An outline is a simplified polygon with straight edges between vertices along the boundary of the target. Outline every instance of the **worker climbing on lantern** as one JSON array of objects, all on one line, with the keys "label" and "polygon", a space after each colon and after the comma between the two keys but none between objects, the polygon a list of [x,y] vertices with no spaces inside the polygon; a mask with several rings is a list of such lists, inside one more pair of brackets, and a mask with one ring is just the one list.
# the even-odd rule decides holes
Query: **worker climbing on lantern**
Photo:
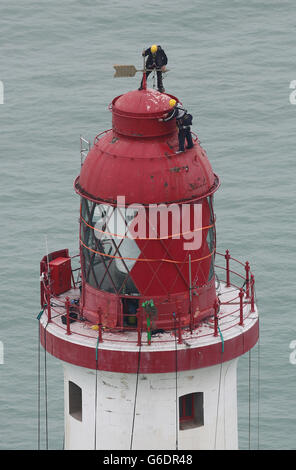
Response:
[{"label": "worker climbing on lantern", "polygon": [[194,146],[191,133],[190,127],[192,124],[192,115],[188,113],[184,108],[182,108],[181,104],[174,99],[170,99],[169,106],[173,109],[169,113],[165,114],[164,117],[159,119],[159,121],[169,121],[175,118],[179,132],[178,134],[179,146],[179,150],[175,153],[181,153],[185,151],[185,138],[187,141],[187,149],[191,149]]},{"label": "worker climbing on lantern", "polygon": [[[146,80],[154,68],[157,74],[157,87],[159,92],[163,93],[165,90],[163,86],[163,81],[162,73],[166,70],[166,66],[168,61],[166,54],[160,45],[153,44],[149,49],[143,50],[142,55],[144,57],[148,56],[145,67]],[[139,90],[143,90],[143,78],[141,84]]]}]

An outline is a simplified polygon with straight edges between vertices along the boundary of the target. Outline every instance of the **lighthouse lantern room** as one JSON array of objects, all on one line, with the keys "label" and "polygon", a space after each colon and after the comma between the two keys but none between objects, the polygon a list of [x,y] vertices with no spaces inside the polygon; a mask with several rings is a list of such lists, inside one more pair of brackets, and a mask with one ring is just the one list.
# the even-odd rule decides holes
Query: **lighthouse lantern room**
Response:
[{"label": "lighthouse lantern room", "polygon": [[255,302],[255,281],[248,262],[244,263],[232,258],[229,252],[219,253],[216,249],[214,194],[219,187],[219,181],[197,136],[193,134],[194,147],[178,154],[178,132],[175,119],[168,121],[161,120],[170,110],[169,101],[177,97],[145,87],[140,90],[133,90],[115,98],[109,107],[112,114],[112,128],[97,135],[89,150],[74,185],[80,201],[79,255],[70,256],[68,248],[45,254],[40,265],[42,314],[40,318],[40,340],[46,351],[60,360],[64,367],[65,449],[238,449],[237,410],[237,362],[239,357],[251,349],[259,339],[258,314]]}]

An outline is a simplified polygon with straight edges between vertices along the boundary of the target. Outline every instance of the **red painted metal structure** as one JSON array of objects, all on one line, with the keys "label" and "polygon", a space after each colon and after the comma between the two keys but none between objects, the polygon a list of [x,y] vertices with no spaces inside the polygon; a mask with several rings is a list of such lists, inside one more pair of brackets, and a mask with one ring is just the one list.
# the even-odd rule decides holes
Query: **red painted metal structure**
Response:
[{"label": "red painted metal structure", "polygon": [[[230,300],[226,302],[231,308],[229,313],[223,314],[215,312],[213,320],[209,325],[209,331],[200,331],[197,327],[191,334],[192,339],[198,338],[210,343],[201,347],[178,351],[178,370],[187,370],[205,367],[233,359],[242,355],[252,348],[257,343],[259,332],[259,325],[258,321],[248,330],[224,342],[224,349],[223,356],[221,356],[221,342],[210,344],[212,337],[223,336],[243,322],[248,320],[254,311],[255,301],[254,276],[251,274],[251,299],[244,298],[242,303],[240,286],[246,284],[246,278],[243,273],[245,264],[231,257],[228,250],[226,254],[216,253],[220,259],[226,258],[226,266],[215,264],[222,282],[225,272],[225,284],[227,279],[231,280],[229,285],[232,293]],[[91,323],[85,321],[83,317],[77,319],[75,325],[83,325],[83,330],[71,329],[67,292],[64,296],[44,295],[44,301],[50,297],[52,303],[57,305],[50,307],[54,318],[48,318],[48,324],[53,324],[62,335],[53,334],[47,329],[42,328],[40,337],[42,345],[54,356],[64,361],[84,367],[96,369],[96,363],[94,347],[81,344],[84,340],[97,338],[91,327]],[[106,329],[103,334],[100,319],[98,327],[99,344],[101,345],[107,340],[109,344],[114,344],[114,348],[100,349],[100,369],[117,372],[137,373],[137,350],[130,352],[130,346],[149,344],[148,338],[143,335],[146,331],[144,320],[146,315],[142,308],[138,311],[137,336],[129,337],[122,335],[122,331],[135,331],[132,327]],[[178,322],[174,323],[173,335],[170,340],[156,337],[152,339],[153,345],[173,344],[171,350],[149,352],[141,350],[141,373],[171,372],[175,370],[175,334],[178,339],[178,344],[182,343],[182,337],[188,328],[180,326]],[[233,315],[237,315],[237,321],[228,326],[227,320]],[[74,342],[67,341],[67,335],[72,334],[77,338]],[[67,311],[67,321],[62,324],[61,319]],[[77,287],[74,291],[74,297],[79,297],[80,293]],[[122,350],[117,350],[116,346],[120,344],[124,346]],[[230,270],[230,260],[236,267]],[[223,303],[219,302],[220,307],[223,307]],[[225,326],[220,325],[226,320]]]},{"label": "red painted metal structure", "polygon": [[[142,331],[152,330],[174,331],[181,346],[183,332],[189,330],[192,335],[197,334],[199,325],[206,319],[213,322],[213,336],[218,336],[218,321],[219,301],[216,290],[215,273],[216,240],[213,195],[219,186],[219,180],[197,138],[194,138],[194,147],[178,155],[178,134],[175,120],[164,122],[159,120],[170,110],[169,101],[173,96],[145,88],[141,91],[135,90],[115,98],[110,106],[112,113],[112,128],[96,137],[74,184],[75,190],[81,197],[80,220],[80,246],[81,284],[77,287],[72,273],[73,287],[79,300],[79,306],[71,307],[67,294],[59,297],[66,310],[66,324],[60,321],[61,313],[59,308],[52,319],[52,299],[55,294],[61,294],[62,282],[58,293],[55,289],[60,272],[53,277],[52,266],[68,266],[69,250],[61,250],[44,257],[41,262],[41,305],[46,309],[48,322],[66,330],[66,336],[62,339],[48,329],[46,333],[46,349],[60,359],[89,368],[97,368],[93,348],[71,341],[71,308],[77,311],[76,321],[97,326],[100,345],[104,342],[105,330],[115,334],[109,341],[142,345]],[[242,265],[245,272],[237,286],[231,282],[230,257],[228,250],[225,255],[226,267],[219,267],[226,271],[225,286],[240,288],[246,284],[246,300],[243,291],[237,296],[238,324],[244,326],[247,304],[254,313],[254,279],[248,263]],[[221,360],[221,343],[202,346],[198,355],[193,347],[179,352],[179,371],[213,365]],[[110,349],[100,351],[100,368],[116,372],[137,372],[137,352]],[[142,352],[141,372],[167,372],[175,370],[175,350]],[[258,337],[258,321],[252,328],[226,342],[223,361],[239,356],[254,346]],[[149,326],[144,305],[152,301],[154,310],[149,313]],[[167,232],[164,237],[161,224],[164,216],[168,217]],[[137,332],[133,340],[124,337],[124,332]],[[187,247],[196,234],[197,244]],[[203,222],[196,229],[195,216]],[[41,328],[41,343],[45,345],[44,332]]]},{"label": "red painted metal structure", "polygon": [[[108,318],[104,319],[105,326],[115,327],[120,323],[124,306],[122,299],[128,295],[136,295],[140,302],[153,298],[160,315],[167,312],[167,320],[156,320],[156,328],[172,328],[171,303],[177,303],[181,308],[181,323],[193,326],[193,316],[196,323],[205,317],[213,314],[216,296],[215,291],[213,266],[215,246],[215,227],[212,203],[212,195],[219,186],[219,178],[214,174],[204,151],[196,139],[194,148],[176,156],[177,142],[176,125],[174,121],[159,122],[160,118],[169,111],[170,96],[151,90],[136,90],[115,98],[112,104],[112,129],[95,142],[84,163],[79,176],[75,182],[75,189],[82,198],[81,213],[81,261],[83,268],[82,289],[83,293],[81,306],[85,317],[93,322],[97,322],[97,309],[99,305],[108,310]],[[172,228],[165,240],[161,235],[159,223],[151,227],[151,206],[165,204],[181,213],[185,205],[191,216],[192,224],[194,207],[199,203],[202,213],[201,242],[198,250],[184,249],[188,232],[194,230],[193,225],[182,231],[183,219],[176,231],[181,234],[177,240]],[[137,213],[137,219],[141,216],[146,229],[143,237],[138,237],[132,244],[126,233],[110,235],[110,228],[105,239],[105,251],[100,241],[100,235],[105,235],[96,222],[96,212],[107,213],[107,221],[115,217],[115,210],[123,218],[127,207],[132,204],[137,212],[137,206],[141,206],[141,214]],[[191,305],[189,305],[189,272],[191,268],[194,288]],[[124,196],[126,207],[118,207],[118,196]],[[131,222],[125,221],[130,231]]]}]

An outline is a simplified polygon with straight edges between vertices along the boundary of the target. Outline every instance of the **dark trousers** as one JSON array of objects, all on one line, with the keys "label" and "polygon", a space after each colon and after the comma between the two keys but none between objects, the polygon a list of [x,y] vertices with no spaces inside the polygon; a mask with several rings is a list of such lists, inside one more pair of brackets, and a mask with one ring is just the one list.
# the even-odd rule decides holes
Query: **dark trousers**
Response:
[{"label": "dark trousers", "polygon": [[[162,72],[161,71],[157,71],[157,87],[160,92],[163,88]],[[151,73],[151,71],[147,71],[146,74],[146,82],[148,78],[148,77]],[[143,80],[142,78],[141,85],[141,89],[143,86]]]},{"label": "dark trousers", "polygon": [[182,127],[180,128],[179,129],[178,139],[179,141],[179,151],[184,151],[185,138],[187,141],[187,148],[192,148],[193,146],[192,133],[191,135],[190,127]]}]

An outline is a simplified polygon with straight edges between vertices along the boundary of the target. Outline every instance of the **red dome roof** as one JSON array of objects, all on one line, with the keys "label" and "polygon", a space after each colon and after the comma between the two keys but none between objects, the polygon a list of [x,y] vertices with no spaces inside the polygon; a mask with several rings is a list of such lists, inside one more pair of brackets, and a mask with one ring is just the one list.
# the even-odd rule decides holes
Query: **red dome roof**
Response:
[{"label": "red dome roof", "polygon": [[103,200],[115,204],[118,196],[125,196],[127,204],[136,203],[144,204],[155,203],[166,203],[188,201],[203,197],[215,191],[219,184],[218,178],[214,173],[205,152],[200,146],[197,138],[193,148],[177,155],[178,145],[178,138],[175,120],[160,123],[157,119],[169,110],[169,101],[172,96],[148,89],[139,91],[131,91],[114,99],[112,107],[113,121],[113,129],[108,132],[100,139],[96,140],[83,165],[80,174],[75,183],[76,190],[79,194],[95,200]]},{"label": "red dome roof", "polygon": [[[134,90],[126,93],[115,98],[112,103],[112,110],[121,113],[125,114],[138,115],[136,116],[142,115],[146,116],[155,114],[160,115],[170,110],[169,100],[173,97],[167,94],[151,89],[141,90]],[[176,99],[175,97],[172,98]]]},{"label": "red dome roof", "polygon": [[157,120],[170,111],[169,101],[172,96],[150,89],[131,91],[114,99],[112,103],[112,122],[113,130],[120,134],[135,137],[155,137],[169,134],[175,131],[175,123],[173,120],[168,122],[160,122]]}]

